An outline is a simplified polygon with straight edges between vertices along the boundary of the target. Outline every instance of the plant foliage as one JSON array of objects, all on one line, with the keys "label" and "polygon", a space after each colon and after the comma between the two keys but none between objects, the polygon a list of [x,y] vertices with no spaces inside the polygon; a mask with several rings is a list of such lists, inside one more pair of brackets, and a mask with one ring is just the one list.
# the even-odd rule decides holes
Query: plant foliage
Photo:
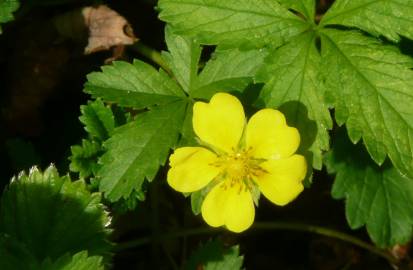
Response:
[{"label": "plant foliage", "polygon": [[[14,19],[13,14],[19,7],[20,5],[19,1],[15,0],[0,0],[0,24],[1,24],[8,22]],[[1,25],[0,26],[0,35],[2,32]]]},{"label": "plant foliage", "polygon": [[330,173],[336,173],[335,180],[332,191],[333,198],[340,199],[346,199],[346,216],[351,228],[356,229],[366,224],[368,233],[374,242],[381,247],[389,247],[401,243],[406,243],[411,237],[413,225],[413,181],[402,174],[387,161],[381,168],[373,162],[363,148],[359,145],[354,146],[342,132],[336,136],[336,141],[333,146],[333,150],[326,155],[326,161],[327,167]]},{"label": "plant foliage", "polygon": [[[55,167],[51,166],[43,173],[35,167],[31,169],[29,174],[23,172],[13,179],[2,195],[0,213],[0,262],[5,265],[2,269],[27,269],[18,267],[26,260],[28,265],[41,265],[45,260],[58,261],[61,256],[72,255],[85,250],[92,256],[103,256],[108,257],[111,246],[107,239],[109,231],[107,227],[109,223],[109,218],[100,201],[100,193],[89,193],[83,181],[72,182],[68,176],[59,176]],[[25,258],[22,263],[20,257]],[[83,257],[87,255],[77,255]]]},{"label": "plant foliage", "polygon": [[[385,248],[408,242],[413,235],[413,58],[401,49],[402,40],[413,39],[413,0],[336,0],[324,14],[319,14],[316,0],[158,0],[159,18],[166,23],[165,32],[166,49],[156,62],[161,68],[137,59],[130,62],[115,61],[88,75],[83,89],[94,99],[81,107],[81,120],[87,135],[71,148],[70,171],[77,173],[82,180],[72,181],[69,176],[60,176],[52,165],[43,172],[33,167],[28,174],[24,172],[13,178],[2,195],[0,209],[0,269],[103,269],[110,256],[111,245],[107,238],[109,219],[100,198],[116,214],[137,208],[138,202],[145,200],[145,192],[155,179],[165,182],[168,156],[175,147],[199,145],[192,126],[193,106],[196,101],[208,101],[216,92],[229,92],[241,99],[247,115],[264,108],[274,108],[283,112],[289,125],[297,128],[302,139],[297,153],[304,155],[310,168],[320,170],[325,166],[335,178],[331,194],[334,199],[344,199],[346,218],[352,230],[365,226],[373,242],[379,247]],[[238,246],[227,248],[218,240],[205,243],[186,263],[184,269],[241,269],[243,262]],[[32,161],[40,162],[34,147],[24,141],[9,141],[8,148],[15,167],[22,168]],[[0,25],[13,20],[13,13],[20,7],[17,0],[0,0]],[[189,194],[193,213],[198,215],[209,187]],[[156,238],[159,229],[156,191],[150,202],[153,212],[151,223],[156,244],[163,242]],[[28,5],[51,5],[53,1],[32,1]],[[174,210],[175,205],[163,198],[162,203]],[[164,218],[168,222],[179,224],[181,220]],[[73,0],[61,0],[54,4],[68,3]],[[25,152],[25,159],[18,159]]]},{"label": "plant foliage", "polygon": [[239,246],[233,246],[229,248],[224,247],[221,241],[217,240],[213,240],[206,243],[193,253],[186,264],[184,269],[189,270],[197,269],[201,268],[207,270],[216,270],[225,269],[238,270],[242,268],[243,260],[243,256],[239,255]]}]

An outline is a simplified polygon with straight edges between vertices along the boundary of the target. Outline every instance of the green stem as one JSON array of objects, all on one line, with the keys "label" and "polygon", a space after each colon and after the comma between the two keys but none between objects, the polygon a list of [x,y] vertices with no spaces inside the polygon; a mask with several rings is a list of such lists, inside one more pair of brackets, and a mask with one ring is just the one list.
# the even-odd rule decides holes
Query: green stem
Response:
[{"label": "green stem", "polygon": [[139,41],[129,47],[133,50],[152,61],[153,62],[158,65],[163,69],[170,74],[171,74],[171,70],[170,69],[158,51],[151,48],[142,43],[142,42]]},{"label": "green stem", "polygon": [[384,250],[380,249],[373,245],[361,240],[360,239],[345,233],[331,229],[319,226],[304,224],[297,223],[279,222],[256,222],[252,227],[259,230],[282,230],[303,231],[317,234],[329,237],[334,238],[347,242],[364,249],[381,257],[387,260],[393,264],[397,264],[398,260],[393,256],[389,253]]},{"label": "green stem", "polygon": [[[363,241],[355,237],[339,231],[319,226],[298,223],[280,222],[255,222],[252,228],[254,230],[287,230],[307,232],[314,233],[325,236],[338,239],[347,242],[364,249],[385,259],[393,264],[397,264],[398,260],[389,253],[384,250],[382,250],[373,245]],[[202,234],[212,234],[224,231],[216,228],[208,228],[199,228],[177,231],[160,235],[158,239],[162,239],[162,240]],[[147,244],[154,240],[150,237],[142,238],[122,243],[117,245],[117,251],[133,248]]]}]

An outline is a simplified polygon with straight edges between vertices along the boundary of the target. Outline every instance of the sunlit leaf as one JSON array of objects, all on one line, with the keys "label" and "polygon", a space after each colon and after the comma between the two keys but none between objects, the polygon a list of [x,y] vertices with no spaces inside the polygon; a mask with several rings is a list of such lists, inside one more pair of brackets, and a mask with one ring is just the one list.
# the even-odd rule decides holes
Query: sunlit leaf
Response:
[{"label": "sunlit leaf", "polygon": [[102,66],[102,72],[92,72],[87,76],[88,81],[85,85],[85,92],[86,92],[97,98],[99,97],[108,102],[114,102],[121,106],[132,107],[136,109],[140,109],[162,104],[166,104],[178,100],[184,97],[184,93],[176,83],[165,73],[157,70],[151,66],[139,60],[135,60],[132,64],[125,62],[118,61],[109,66]]},{"label": "sunlit leaf", "polygon": [[324,29],[321,34],[323,70],[327,92],[327,99],[335,108],[335,117],[339,125],[345,123],[351,140],[355,143],[362,138],[371,156],[378,164],[382,164],[388,155],[396,168],[406,175],[413,176],[413,105],[413,70],[413,59],[401,54],[396,47],[383,45],[377,40],[353,31],[342,31],[330,29]]},{"label": "sunlit leaf", "polygon": [[[317,50],[315,42],[316,35],[312,31],[299,36],[280,48],[272,52],[267,58],[265,64],[256,77],[258,81],[266,83],[260,95],[259,102],[263,103],[264,107],[272,107],[277,108],[284,112],[286,116],[288,124],[299,129],[301,137],[301,150],[306,155],[309,162],[312,160],[313,167],[320,170],[322,166],[322,152],[329,149],[329,138],[328,131],[332,126],[332,122],[328,108],[323,99],[324,93],[323,85],[318,77],[318,73],[321,62],[321,58]],[[306,151],[311,151],[311,155]]]},{"label": "sunlit leaf", "polygon": [[413,40],[413,30],[412,26],[413,22],[413,2],[410,0],[336,0],[333,5],[323,17],[320,23],[322,26],[338,24],[353,27],[357,27],[370,33],[377,36],[382,35],[393,41],[398,41],[400,38],[400,34]]},{"label": "sunlit leaf", "polygon": [[179,133],[182,127],[186,105],[185,101],[179,101],[162,106],[153,108],[152,110],[138,115],[136,121],[131,122],[116,129],[113,135],[104,145],[107,151],[100,161],[102,165],[96,178],[100,181],[100,189],[110,201],[114,201],[118,200],[122,197],[127,198],[134,189],[139,191],[144,180],[152,181],[161,165],[165,163],[168,154],[170,150],[177,142]]},{"label": "sunlit leaf", "polygon": [[309,28],[309,24],[280,5],[277,1],[259,0],[228,0],[224,1],[218,0],[160,0],[158,3],[160,10],[160,19],[170,23],[180,33],[186,35],[196,36],[201,44],[218,44],[227,47],[236,47],[245,45],[249,47],[261,47],[268,44],[275,45],[280,45],[290,38],[304,31]]}]

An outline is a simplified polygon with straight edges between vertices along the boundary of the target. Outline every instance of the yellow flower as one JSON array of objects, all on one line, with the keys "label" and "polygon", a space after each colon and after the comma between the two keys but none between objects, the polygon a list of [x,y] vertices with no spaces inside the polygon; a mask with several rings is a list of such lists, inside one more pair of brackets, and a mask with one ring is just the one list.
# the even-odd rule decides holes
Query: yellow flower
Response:
[{"label": "yellow flower", "polygon": [[285,118],[281,112],[271,109],[264,109],[259,111],[251,117],[247,124],[242,105],[236,97],[225,93],[217,93],[211,98],[210,103],[196,102],[193,108],[193,126],[195,133],[206,147],[185,147],[176,149],[170,158],[170,169],[167,176],[167,180],[170,186],[180,192],[196,192],[211,183],[215,184],[206,196],[201,208],[202,216],[206,222],[213,227],[225,226],[233,232],[242,232],[251,226],[254,220],[255,213],[253,197],[253,191],[257,187],[263,195],[276,205],[285,205],[294,199],[303,189],[302,181],[306,174],[306,162],[303,156],[295,154],[300,142],[300,137],[297,129],[287,126]]}]

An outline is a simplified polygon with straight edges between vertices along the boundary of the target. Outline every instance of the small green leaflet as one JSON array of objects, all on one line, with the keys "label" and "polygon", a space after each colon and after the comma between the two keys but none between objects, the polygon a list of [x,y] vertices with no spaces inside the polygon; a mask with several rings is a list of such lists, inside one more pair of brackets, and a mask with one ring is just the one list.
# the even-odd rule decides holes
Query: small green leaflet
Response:
[{"label": "small green leaflet", "polygon": [[[0,0],[0,24],[9,22],[10,21],[14,19],[13,14],[19,7],[20,5],[19,1],[15,0]],[[0,35],[2,32],[1,24],[0,26]]]},{"label": "small green leaflet", "polygon": [[89,193],[83,180],[72,182],[68,176],[60,177],[55,167],[51,166],[43,173],[35,168],[31,169],[29,174],[21,172],[18,177],[14,177],[2,195],[0,211],[0,251],[0,258],[4,253],[8,262],[13,264],[19,262],[12,259],[25,254],[28,263],[40,263],[47,258],[53,261],[66,254],[73,254],[86,249],[90,255],[109,256],[111,245],[108,241],[109,230],[107,226],[111,222],[100,201],[101,197],[100,193]]},{"label": "small green leaflet", "polygon": [[100,99],[93,101],[89,101],[87,105],[81,105],[81,112],[82,114],[79,118],[88,134],[89,139],[83,139],[81,145],[75,145],[71,147],[70,168],[71,171],[78,172],[81,178],[97,175],[96,174],[100,167],[96,160],[105,152],[102,146],[102,142],[108,139],[112,133],[115,127],[115,117],[111,109],[104,104]]},{"label": "small green leaflet", "polygon": [[202,189],[191,193],[190,199],[191,201],[191,207],[193,214],[198,215],[202,212],[201,211],[202,204],[206,196],[209,191],[209,189]]},{"label": "small green leaflet", "polygon": [[82,139],[82,145],[77,145],[71,146],[71,155],[69,158],[71,162],[69,167],[70,171],[74,172],[78,172],[81,178],[85,178],[96,174],[100,167],[97,161],[100,156],[104,153],[104,151],[100,143],[93,141]]},{"label": "small green leaflet", "polygon": [[122,198],[112,205],[112,209],[117,213],[119,214],[123,214],[129,211],[132,211],[138,207],[139,203],[145,201],[146,197],[145,196],[146,189],[142,189],[140,190],[133,190],[130,195],[126,198]]},{"label": "small green leaflet", "polygon": [[321,36],[322,46],[323,72],[326,79],[327,98],[336,108],[335,116],[339,125],[345,123],[351,140],[355,143],[362,137],[368,151],[374,160],[379,164],[383,163],[387,153],[396,168],[406,175],[413,176],[413,106],[413,71],[409,68],[413,67],[413,59],[403,55],[394,46],[386,46],[374,39],[353,31],[341,31],[330,29],[324,29]]},{"label": "small green leaflet", "polygon": [[183,123],[186,104],[186,101],[178,101],[162,106],[152,108],[152,110],[138,115],[136,120],[120,127],[115,130],[113,136],[103,144],[107,151],[100,160],[102,166],[96,178],[100,181],[100,189],[110,201],[116,201],[122,197],[126,198],[131,194],[132,190],[140,190],[142,184],[145,179],[152,181],[156,174],[160,166],[164,164],[171,148],[176,144]]},{"label": "small green leaflet", "polygon": [[256,47],[261,47],[268,44],[276,46],[281,44],[290,38],[308,29],[310,25],[306,22],[283,7],[277,1],[259,0],[228,0],[224,1],[220,0],[161,0],[157,3],[160,9],[160,19],[169,23],[177,30],[179,34],[195,36],[201,44],[217,44],[227,47],[237,47],[241,46]]},{"label": "small green leaflet", "polygon": [[150,107],[156,105],[166,104],[180,99],[184,97],[184,93],[180,88],[166,73],[161,70],[159,72],[151,66],[139,60],[134,60],[133,64],[118,61],[109,66],[102,66],[102,72],[94,72],[88,75],[88,81],[85,85],[85,92],[90,94],[94,97],[99,97],[108,102],[114,102],[121,106],[132,107],[136,109],[141,109]]},{"label": "small green leaflet", "polygon": [[410,0],[336,0],[333,5],[323,17],[320,23],[320,26],[339,24],[352,27],[357,27],[370,33],[376,36],[382,35],[393,41],[399,41],[401,34],[413,40],[413,2]]},{"label": "small green leaflet", "polygon": [[277,0],[279,3],[287,8],[292,9],[296,11],[301,13],[303,15],[310,21],[314,21],[315,12],[316,4],[315,0]]},{"label": "small green leaflet", "polygon": [[333,150],[326,155],[326,165],[330,173],[337,173],[332,191],[332,196],[337,199],[346,199],[346,217],[352,229],[356,229],[366,225],[369,235],[376,244],[381,247],[390,247],[397,244],[402,244],[407,242],[411,239],[413,224],[413,180],[401,175],[388,161],[381,167],[375,164],[361,146],[353,146],[346,136],[336,136],[337,140],[333,146]]},{"label": "small green leaflet", "polygon": [[114,129],[115,123],[114,116],[111,109],[104,104],[99,98],[94,101],[89,101],[87,105],[81,105],[81,111],[82,115],[79,117],[80,121],[85,125],[85,129],[92,138],[101,141],[107,140]]},{"label": "small green leaflet", "polygon": [[265,49],[242,51],[238,49],[219,50],[219,47],[200,73],[194,88],[191,92],[191,95],[196,98],[210,99],[216,92],[242,92],[249,84],[253,82],[253,78],[256,73],[263,63],[267,53]]},{"label": "small green leaflet", "polygon": [[198,269],[209,270],[238,270],[242,268],[243,260],[243,256],[239,256],[239,247],[237,246],[230,247],[229,249],[225,249],[221,241],[217,240],[213,240],[208,242],[202,246],[196,251],[192,254],[184,268],[186,270],[194,270]]},{"label": "small green leaflet", "polygon": [[297,128],[300,132],[301,137],[300,152],[304,154],[309,162],[312,160],[313,167],[320,170],[322,166],[322,151],[329,150],[329,136],[328,131],[332,126],[332,122],[328,108],[323,99],[324,90],[322,85],[318,78],[318,70],[321,62],[321,58],[317,50],[315,43],[315,32],[308,32],[296,37],[290,42],[278,49],[272,52],[266,59],[266,63],[257,75],[257,81],[266,83],[260,95],[259,103],[264,103],[264,107],[272,107],[280,109],[286,116],[288,124]]},{"label": "small green leaflet", "polygon": [[171,28],[166,26],[165,31],[165,37],[169,52],[163,52],[162,55],[165,60],[169,66],[172,70],[174,75],[182,88],[188,93],[194,88],[195,79],[197,78],[198,68],[198,63],[200,58],[201,52],[201,48],[199,44],[192,39],[186,37],[173,34]]}]

